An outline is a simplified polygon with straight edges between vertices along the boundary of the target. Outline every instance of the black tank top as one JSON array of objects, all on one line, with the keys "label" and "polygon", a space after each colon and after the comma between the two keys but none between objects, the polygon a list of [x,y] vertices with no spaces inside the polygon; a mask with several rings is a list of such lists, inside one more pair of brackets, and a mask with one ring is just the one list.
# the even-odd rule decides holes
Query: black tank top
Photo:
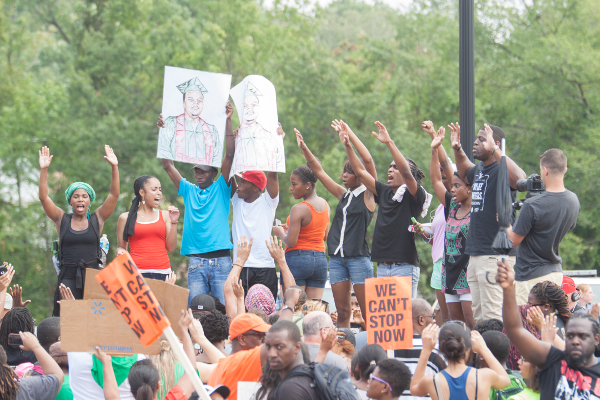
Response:
[{"label": "black tank top", "polygon": [[82,258],[86,263],[91,263],[98,259],[98,254],[99,240],[92,226],[92,221],[88,218],[88,229],[81,231],[75,231],[72,228],[68,219],[69,226],[60,245],[63,253],[62,268],[67,267],[65,278],[69,279],[76,277],[76,268],[67,268],[70,266],[76,266]]},{"label": "black tank top", "polygon": [[374,212],[369,210],[365,205],[364,198],[366,188],[363,185],[352,192],[347,192],[338,203],[327,240],[328,252],[329,256],[352,257],[370,256],[370,251],[368,245],[366,236],[368,227],[372,219]]}]

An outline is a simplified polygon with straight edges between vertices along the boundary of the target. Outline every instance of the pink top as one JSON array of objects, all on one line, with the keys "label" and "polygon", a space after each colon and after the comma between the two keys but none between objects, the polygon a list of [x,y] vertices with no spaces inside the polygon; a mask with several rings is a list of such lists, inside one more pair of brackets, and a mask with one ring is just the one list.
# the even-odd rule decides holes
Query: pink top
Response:
[{"label": "pink top", "polygon": [[432,258],[434,263],[439,260],[444,258],[444,247],[445,231],[446,221],[444,213],[444,205],[440,204],[436,210],[434,218],[431,227],[433,231]]}]

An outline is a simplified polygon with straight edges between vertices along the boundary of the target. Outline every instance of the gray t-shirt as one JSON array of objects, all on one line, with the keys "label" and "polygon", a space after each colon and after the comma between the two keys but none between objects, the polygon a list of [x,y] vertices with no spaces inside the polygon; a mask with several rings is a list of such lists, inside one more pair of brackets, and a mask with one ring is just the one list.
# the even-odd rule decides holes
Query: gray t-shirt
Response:
[{"label": "gray t-shirt", "polygon": [[567,189],[563,192],[546,192],[538,196],[526,200],[513,229],[514,233],[525,237],[518,248],[515,266],[515,280],[524,281],[538,278],[551,273],[562,271],[562,260],[559,254],[559,244],[568,232],[575,227],[580,210],[580,204],[576,195]]},{"label": "gray t-shirt", "polygon": [[[329,351],[323,363],[323,364],[335,366],[349,373],[350,369],[346,361],[340,356],[330,351]],[[311,361],[315,360],[319,352],[320,346],[315,344],[305,344],[308,348],[310,356]]]},{"label": "gray t-shirt", "polygon": [[19,390],[14,400],[54,400],[60,390],[59,379],[54,375],[44,375],[42,376],[34,376],[24,379],[19,382]]}]

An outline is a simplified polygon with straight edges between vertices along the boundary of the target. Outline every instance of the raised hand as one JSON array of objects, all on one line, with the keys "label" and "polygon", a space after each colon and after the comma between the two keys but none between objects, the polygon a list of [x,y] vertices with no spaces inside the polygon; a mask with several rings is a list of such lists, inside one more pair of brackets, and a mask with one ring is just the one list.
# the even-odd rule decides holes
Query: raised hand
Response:
[{"label": "raised hand", "polygon": [[423,131],[430,135],[431,138],[433,139],[436,132],[435,131],[434,126],[432,121],[427,120],[427,121],[422,122],[422,123],[421,127]]},{"label": "raised hand", "polygon": [[438,340],[439,331],[439,327],[435,324],[430,324],[423,330],[422,335],[422,341],[423,345],[422,349],[427,352],[431,353],[435,347]]},{"label": "raised hand", "polygon": [[445,137],[445,129],[442,125],[438,130],[434,137],[432,137],[432,139],[431,148],[434,149],[438,148],[442,143]]},{"label": "raised hand", "polygon": [[297,143],[298,147],[302,149],[306,148],[306,145],[303,139],[303,137],[301,133],[295,128],[294,127],[294,131],[296,135]]},{"label": "raised hand", "polygon": [[334,119],[336,120],[333,120],[331,125],[334,130],[339,133],[343,128],[342,125],[342,121],[340,120]]},{"label": "raised hand", "polygon": [[451,132],[451,145],[454,150],[459,150],[461,146],[460,137],[460,126],[457,121],[456,124],[452,123],[447,126],[450,128]]},{"label": "raised hand", "polygon": [[95,355],[98,360],[104,365],[107,363],[111,363],[112,362],[112,358],[104,352],[102,350],[101,351],[99,346],[96,346],[95,349]]},{"label": "raised hand", "polygon": [[237,127],[233,132],[234,138],[237,138],[237,136],[241,127],[241,125]]},{"label": "raised hand", "polygon": [[19,332],[19,334],[23,343],[24,344],[19,346],[21,350],[28,351],[32,351],[35,349],[39,346],[41,346],[36,336],[30,332]]},{"label": "raised hand", "polygon": [[238,241],[238,243],[237,258],[244,263],[246,262],[250,254],[253,241],[253,238],[250,238],[250,241],[248,242],[246,237],[244,234]]},{"label": "raised hand", "polygon": [[287,224],[283,224],[283,225],[274,226],[272,229],[274,235],[281,238],[284,236],[286,236],[288,233],[288,228],[289,228]]},{"label": "raised hand", "polygon": [[[230,119],[233,113],[234,109],[229,100],[228,100],[226,104],[226,115],[227,119]],[[161,113],[161,117],[162,119],[162,115]]]},{"label": "raised hand", "polygon": [[75,300],[74,296],[70,288],[63,284],[60,284],[59,289],[60,295],[61,297],[61,301],[68,300]]},{"label": "raised hand", "polygon": [[113,166],[117,166],[118,164],[118,160],[111,147],[107,145],[105,145],[105,148],[106,156],[103,157]]},{"label": "raised hand", "polygon": [[378,128],[378,133],[372,132],[372,135],[376,137],[380,142],[386,144],[390,142],[391,140],[390,136],[386,128],[383,124],[376,120],[375,124]]},{"label": "raised hand", "polygon": [[547,343],[553,344],[555,339],[558,328],[556,327],[557,317],[556,315],[549,315],[542,318],[542,323],[540,328],[541,334],[541,340]]},{"label": "raised hand", "polygon": [[175,273],[175,272],[172,271],[166,278],[165,282],[168,284],[175,285],[175,284],[177,277]]},{"label": "raised hand", "polygon": [[590,316],[591,314],[594,318],[594,319],[598,320],[600,312],[600,303],[597,302],[593,304],[591,309],[590,312]]},{"label": "raised hand", "polygon": [[487,346],[485,342],[480,333],[474,330],[471,333],[472,348],[473,352],[478,353],[480,353],[487,348]]},{"label": "raised hand", "polygon": [[202,326],[199,320],[193,318],[188,328],[192,339],[195,343],[202,341],[205,337],[204,331]]},{"label": "raised hand", "polygon": [[240,278],[237,282],[234,280],[233,279],[232,284],[233,292],[237,299],[243,299],[244,297],[244,291],[241,279]]},{"label": "raised hand", "polygon": [[160,114],[157,123],[157,127],[162,128],[166,127],[165,126],[165,122],[163,118],[163,114]]},{"label": "raised hand", "polygon": [[335,328],[332,328],[328,329],[322,329],[320,332],[322,340],[322,341],[320,345],[320,350],[326,351],[327,352],[331,350],[334,346],[337,341],[336,332]]},{"label": "raised hand", "polygon": [[189,310],[181,310],[181,315],[179,321],[178,319],[178,324],[180,328],[183,333],[187,332],[190,325],[193,321],[194,320],[191,309],[187,309]]},{"label": "raised hand", "polygon": [[24,307],[32,301],[27,299],[24,303],[22,300],[22,287],[21,287],[17,284],[15,284],[10,290],[10,294],[13,298],[13,307]]},{"label": "raised hand", "polygon": [[526,317],[527,321],[539,329],[543,329],[542,328],[544,321],[544,315],[539,306],[534,306],[527,309],[527,313]]},{"label": "raised hand", "polygon": [[12,265],[5,262],[4,262],[2,266],[6,266],[7,270],[0,278],[0,292],[5,290],[10,287],[11,282],[14,275],[14,270]]},{"label": "raised hand", "polygon": [[178,220],[180,213],[177,207],[173,206],[169,206],[168,209],[169,217],[172,224],[176,224],[178,221]]},{"label": "raised hand", "polygon": [[44,146],[39,152],[39,159],[40,169],[47,169],[51,163],[53,157],[50,153],[48,146]]},{"label": "raised hand", "polygon": [[270,254],[275,261],[280,262],[280,260],[285,260],[285,250],[282,241],[276,237],[270,237],[270,240],[265,241]]},{"label": "raised hand", "polygon": [[484,130],[486,135],[486,139],[484,143],[483,144],[484,149],[487,151],[491,151],[496,145],[496,144],[493,137],[493,132],[491,128],[486,124],[484,124]]},{"label": "raised hand", "polygon": [[278,125],[277,132],[280,137],[281,135],[283,140],[284,139],[286,134],[285,133],[282,127],[281,123],[278,123]]},{"label": "raised hand", "polygon": [[496,280],[503,289],[507,289],[513,286],[514,282],[514,271],[512,267],[508,263],[507,259],[497,262],[498,268],[496,276]]}]

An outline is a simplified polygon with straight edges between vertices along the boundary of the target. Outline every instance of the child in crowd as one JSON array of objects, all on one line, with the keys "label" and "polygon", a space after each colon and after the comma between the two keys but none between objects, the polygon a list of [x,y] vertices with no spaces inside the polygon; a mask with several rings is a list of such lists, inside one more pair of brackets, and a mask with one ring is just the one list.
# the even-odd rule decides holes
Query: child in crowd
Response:
[{"label": "child in crowd", "polygon": [[403,363],[395,359],[384,359],[378,363],[376,367],[369,377],[366,393],[368,398],[374,400],[397,400],[404,391],[409,388],[410,384],[411,373],[408,367]]},{"label": "child in crowd", "polygon": [[[518,376],[511,370],[506,368],[506,363],[510,350],[510,341],[504,333],[496,331],[487,331],[482,336],[487,346],[494,356],[506,371],[510,380],[510,384],[507,388],[499,390],[491,389],[489,397],[490,400],[501,400],[510,398],[510,397],[519,393],[525,389],[526,385],[522,378]],[[485,359],[479,354],[479,364],[480,368],[488,368],[489,366]]]}]

